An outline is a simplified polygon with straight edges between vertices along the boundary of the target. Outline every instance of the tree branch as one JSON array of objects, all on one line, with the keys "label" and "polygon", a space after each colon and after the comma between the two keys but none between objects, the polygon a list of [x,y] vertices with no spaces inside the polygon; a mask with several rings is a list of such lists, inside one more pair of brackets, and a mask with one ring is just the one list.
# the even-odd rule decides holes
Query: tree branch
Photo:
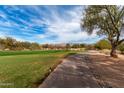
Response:
[{"label": "tree branch", "polygon": [[106,9],[108,13],[112,23],[114,27],[117,31],[118,33],[119,31],[115,24],[110,12],[107,6],[105,6]]},{"label": "tree branch", "polygon": [[124,5],[118,16],[117,23],[118,23],[120,17],[123,17],[124,13]]},{"label": "tree branch", "polygon": [[123,39],[119,41],[119,43],[120,45],[123,41],[124,43],[124,39]]}]

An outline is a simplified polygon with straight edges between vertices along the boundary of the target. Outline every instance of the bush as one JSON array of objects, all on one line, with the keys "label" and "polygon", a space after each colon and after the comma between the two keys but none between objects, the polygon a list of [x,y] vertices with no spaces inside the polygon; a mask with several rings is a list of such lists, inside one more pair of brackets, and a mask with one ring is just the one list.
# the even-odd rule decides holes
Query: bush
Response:
[{"label": "bush", "polygon": [[102,50],[103,49],[111,49],[111,45],[108,40],[107,40],[104,39],[99,41],[95,44],[95,48],[98,49]]},{"label": "bush", "polygon": [[124,44],[123,42],[120,46],[119,44],[118,50],[121,51],[122,54],[124,54]]},{"label": "bush", "polygon": [[94,50],[95,48],[93,44],[90,44],[85,46],[86,48],[86,50]]},{"label": "bush", "polygon": [[108,55],[110,54],[110,50],[106,49],[102,49],[104,50],[100,50],[100,52]]}]

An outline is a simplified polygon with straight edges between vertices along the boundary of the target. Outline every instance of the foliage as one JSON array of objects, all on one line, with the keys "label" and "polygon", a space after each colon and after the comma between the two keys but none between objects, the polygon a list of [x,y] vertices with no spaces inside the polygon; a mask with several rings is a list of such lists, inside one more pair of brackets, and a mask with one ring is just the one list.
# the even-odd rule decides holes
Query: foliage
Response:
[{"label": "foliage", "polygon": [[112,47],[111,54],[112,57],[117,57],[116,53],[116,49],[118,45],[122,43],[124,40],[124,39],[120,39],[121,35],[123,35],[124,31],[123,29],[124,25],[124,6],[110,5],[90,5],[92,6],[87,6],[84,13],[83,18],[81,22],[81,26],[83,30],[90,34],[91,34],[95,31],[98,35],[103,35],[107,37],[110,42]]},{"label": "foliage", "polygon": [[74,44],[70,47],[73,48],[84,48],[85,46],[85,44]]},{"label": "foliage", "polygon": [[108,40],[106,40],[104,39],[99,41],[95,44],[95,48],[100,49],[111,49],[111,45]]},{"label": "foliage", "polygon": [[94,50],[95,49],[94,44],[89,44],[85,46],[86,50]]},{"label": "foliage", "polygon": [[70,50],[68,49],[72,47],[71,46],[68,42],[66,45],[66,50]]},{"label": "foliage", "polygon": [[37,43],[31,43],[30,48],[30,50],[37,50],[41,49],[40,45]]},{"label": "foliage", "polygon": [[12,50],[10,51],[14,50],[18,51],[19,50],[69,50],[71,48],[84,48],[85,46],[85,44],[69,44],[71,43],[63,44],[43,44],[41,45],[37,43],[33,42],[33,43],[25,41],[26,42],[22,41],[17,41],[17,40],[10,37],[7,37],[3,39],[1,37],[0,40],[0,50]]},{"label": "foliage", "polygon": [[39,44],[36,43],[24,42],[17,41],[17,40],[10,37],[6,37],[5,39],[1,39],[0,37],[0,49],[3,50],[23,50],[27,49],[32,50],[37,50],[41,49]]},{"label": "foliage", "polygon": [[118,50],[120,50],[123,55],[124,53],[124,43],[123,43],[118,46]]}]

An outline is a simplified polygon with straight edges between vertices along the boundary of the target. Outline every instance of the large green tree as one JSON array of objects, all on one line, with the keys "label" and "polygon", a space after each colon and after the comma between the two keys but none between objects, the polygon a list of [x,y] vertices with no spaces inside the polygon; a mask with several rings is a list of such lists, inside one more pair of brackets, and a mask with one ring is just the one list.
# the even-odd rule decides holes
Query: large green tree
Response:
[{"label": "large green tree", "polygon": [[91,5],[93,6],[86,6],[85,10],[83,14],[83,17],[81,21],[81,27],[83,30],[84,31],[89,32],[87,33],[92,34],[92,32],[96,31],[98,35],[102,35],[106,36],[109,41],[110,41],[111,45],[111,51],[110,55],[113,57],[117,57],[116,50],[119,44],[120,45],[124,40],[123,36],[124,32],[123,28],[124,26],[124,6],[108,5],[94,5],[96,6]]}]

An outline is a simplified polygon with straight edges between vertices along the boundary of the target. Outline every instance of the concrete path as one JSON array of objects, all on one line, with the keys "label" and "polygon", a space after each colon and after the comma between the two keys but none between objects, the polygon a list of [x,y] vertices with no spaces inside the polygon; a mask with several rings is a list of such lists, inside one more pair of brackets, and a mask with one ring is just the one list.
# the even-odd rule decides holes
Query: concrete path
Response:
[{"label": "concrete path", "polygon": [[82,56],[82,54],[74,54],[76,55],[72,55],[67,58],[63,60],[63,62],[59,65],[57,67],[47,78],[39,87],[44,88],[83,88],[96,87],[100,87],[98,83],[90,70],[90,68],[88,66],[87,61],[86,63],[87,58],[86,56]]},{"label": "concrete path", "polygon": [[111,87],[118,88],[124,88],[124,55],[119,55],[119,58],[116,58],[116,59],[104,54],[97,51],[89,51],[89,52],[81,54],[78,54],[72,55],[64,59],[62,63],[59,65],[57,67],[45,80],[39,87],[42,88],[95,88],[93,87],[98,88],[113,88]]}]

